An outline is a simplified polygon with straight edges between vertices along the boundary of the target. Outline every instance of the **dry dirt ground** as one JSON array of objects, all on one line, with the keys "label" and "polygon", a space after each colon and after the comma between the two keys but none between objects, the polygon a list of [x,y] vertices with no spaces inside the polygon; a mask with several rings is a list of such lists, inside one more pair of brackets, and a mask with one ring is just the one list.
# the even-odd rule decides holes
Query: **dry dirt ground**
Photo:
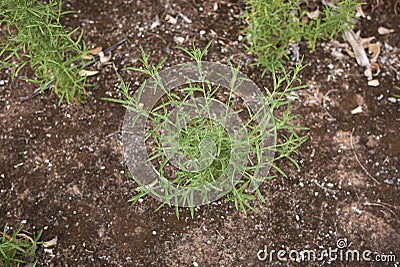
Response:
[{"label": "dry dirt ground", "polygon": [[[362,68],[344,52],[338,57],[339,48],[332,42],[319,42],[315,53],[310,53],[303,43],[300,50],[309,66],[300,75],[309,88],[298,92],[299,98],[294,104],[294,111],[301,115],[296,123],[309,127],[308,140],[299,151],[300,172],[284,161],[279,164],[289,175],[288,180],[280,177],[263,184],[261,188],[267,202],[254,202],[258,212],[245,215],[235,210],[232,203],[216,203],[198,208],[193,220],[186,209],[181,209],[181,220],[176,218],[173,208],[165,207],[154,213],[159,202],[146,196],[142,203],[132,206],[128,203],[135,183],[129,178],[123,157],[120,131],[125,111],[121,106],[101,100],[102,97],[122,97],[118,92],[119,83],[112,66],[107,66],[91,81],[96,85],[89,89],[91,96],[84,105],[57,105],[57,98],[51,91],[21,104],[18,97],[27,95],[35,89],[33,85],[17,79],[11,83],[9,72],[0,73],[0,118],[2,127],[0,133],[0,226],[6,223],[15,228],[24,223],[26,231],[35,233],[44,228],[42,241],[58,237],[58,244],[46,250],[39,248],[39,266],[252,266],[287,265],[287,262],[279,262],[275,253],[272,260],[259,260],[260,250],[314,250],[318,252],[344,245],[343,250],[373,251],[372,258],[376,255],[395,255],[397,260],[384,263],[333,261],[332,265],[376,266],[381,265],[398,266],[400,258],[400,102],[391,96],[400,84],[400,17],[400,4],[395,11],[395,0],[370,0],[363,8],[367,18],[361,18],[357,26],[363,37],[375,36],[383,45],[378,61],[381,67],[379,87],[369,87]],[[205,59],[210,61],[226,63],[228,59],[242,64],[244,72],[260,86],[269,86],[266,79],[260,79],[260,70],[250,67],[255,57],[246,53],[239,36],[245,23],[240,17],[245,5],[234,1],[206,2],[194,0],[147,0],[86,1],[71,0],[63,2],[66,9],[79,11],[63,20],[67,28],[82,27],[85,31],[85,38],[90,47],[109,46],[126,37],[129,41],[114,53],[113,61],[117,68],[138,66],[139,46],[152,53],[151,61],[156,62],[167,56],[169,66],[190,60],[174,47],[182,40],[182,46],[189,48],[193,40],[201,48],[211,39],[215,40]],[[136,87],[145,78],[133,73],[121,71],[122,75]],[[330,262],[325,258],[318,261],[290,262],[290,265],[326,265]],[[394,34],[378,35],[379,26],[395,29]],[[177,19],[176,25],[166,21],[167,14]],[[362,106],[362,113],[351,114],[352,109]]]}]

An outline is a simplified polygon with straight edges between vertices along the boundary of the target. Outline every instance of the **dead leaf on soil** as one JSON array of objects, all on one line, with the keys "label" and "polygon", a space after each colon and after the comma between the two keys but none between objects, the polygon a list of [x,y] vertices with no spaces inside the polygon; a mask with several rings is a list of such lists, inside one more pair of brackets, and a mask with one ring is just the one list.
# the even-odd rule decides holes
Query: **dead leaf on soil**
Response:
[{"label": "dead leaf on soil", "polygon": [[89,54],[95,55],[99,54],[102,50],[102,47],[96,47],[96,48],[89,50],[88,51]]},{"label": "dead leaf on soil", "polygon": [[364,75],[368,77],[370,77],[379,75],[380,71],[380,66],[375,62],[373,62],[370,64],[370,68],[368,68],[364,71]]},{"label": "dead leaf on soil", "polygon": [[[358,64],[363,67],[369,66],[369,60],[363,46],[363,44],[360,38],[360,30],[356,33],[354,33],[351,29],[346,31],[345,30],[345,34],[346,38],[353,50],[354,56],[355,57]],[[351,54],[348,55],[352,56]],[[346,51],[348,51],[347,48]]]},{"label": "dead leaf on soil", "polygon": [[93,57],[89,55],[85,54],[83,56],[82,54],[82,59],[86,60],[90,60],[94,58]]},{"label": "dead leaf on soil", "polygon": [[110,52],[107,56],[101,51],[98,55],[99,55],[100,59],[99,59],[101,64],[107,63],[111,58],[112,56]]},{"label": "dead leaf on soil", "polygon": [[351,111],[351,114],[355,115],[356,114],[361,113],[363,111],[362,106],[359,106],[357,107]]},{"label": "dead leaf on soil", "polygon": [[361,41],[364,48],[368,48],[370,44],[371,41],[375,39],[375,37],[369,37],[367,38],[360,38]]},{"label": "dead leaf on soil", "polygon": [[306,14],[309,19],[314,19],[319,17],[319,9],[318,7],[315,11],[307,12]]},{"label": "dead leaf on soil", "polygon": [[379,27],[378,29],[378,33],[382,35],[386,35],[394,32],[396,30],[392,29],[391,29],[383,27]]},{"label": "dead leaf on soil", "polygon": [[378,42],[376,43],[369,44],[368,49],[369,54],[372,54],[371,58],[371,62],[376,62],[377,59],[380,53],[380,51],[381,43]]},{"label": "dead leaf on soil", "polygon": [[356,17],[359,17],[366,18],[366,17],[365,13],[364,13],[361,5],[360,5],[356,7]]},{"label": "dead leaf on soil", "polygon": [[93,76],[99,73],[99,71],[84,70],[80,70],[79,73],[80,76]]},{"label": "dead leaf on soil", "polygon": [[56,245],[58,240],[57,235],[56,237],[50,240],[43,243],[43,245],[45,248],[50,247]]}]

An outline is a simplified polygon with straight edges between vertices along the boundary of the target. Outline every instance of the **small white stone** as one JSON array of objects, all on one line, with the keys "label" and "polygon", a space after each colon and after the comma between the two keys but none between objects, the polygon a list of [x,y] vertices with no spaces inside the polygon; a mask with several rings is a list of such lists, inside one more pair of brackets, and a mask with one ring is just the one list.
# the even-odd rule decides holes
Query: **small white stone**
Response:
[{"label": "small white stone", "polygon": [[201,36],[202,35],[203,35],[207,32],[204,30],[202,30],[199,32]]},{"label": "small white stone", "polygon": [[363,110],[361,106],[358,106],[358,107],[352,110],[351,113],[352,114],[354,115],[362,112]]},{"label": "small white stone", "polygon": [[167,14],[165,18],[166,21],[171,24],[175,25],[177,23],[177,19]]},{"label": "small white stone", "polygon": [[158,233],[156,231],[152,231],[152,234],[155,235]]},{"label": "small white stone", "polygon": [[185,40],[185,38],[181,37],[176,37],[174,38],[175,42],[176,42],[180,44],[183,44]]},{"label": "small white stone", "polygon": [[393,97],[389,97],[388,100],[388,101],[392,103],[396,103],[397,101],[397,99]]},{"label": "small white stone", "polygon": [[330,70],[334,69],[334,65],[333,64],[329,64],[328,67]]},{"label": "small white stone", "polygon": [[368,85],[372,87],[376,87],[379,86],[380,82],[379,84],[379,80],[375,79],[374,80],[368,81]]},{"label": "small white stone", "polygon": [[198,265],[198,263],[194,261],[193,264],[193,266],[197,267]]}]

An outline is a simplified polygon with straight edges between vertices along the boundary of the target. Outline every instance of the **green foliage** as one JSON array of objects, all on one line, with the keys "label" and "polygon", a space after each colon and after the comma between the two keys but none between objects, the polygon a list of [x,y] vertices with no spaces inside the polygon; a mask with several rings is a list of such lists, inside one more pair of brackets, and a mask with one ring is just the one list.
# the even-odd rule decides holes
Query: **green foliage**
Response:
[{"label": "green foliage", "polygon": [[394,88],[399,91],[399,94],[394,94],[392,95],[398,98],[400,98],[400,86],[395,86]]},{"label": "green foliage", "polygon": [[354,18],[356,6],[361,4],[356,0],[347,0],[339,1],[333,8],[325,4],[319,11],[319,16],[311,19],[307,18],[307,13],[312,10],[307,10],[307,6],[315,1],[281,0],[247,0],[248,6],[246,10],[245,17],[249,25],[245,30],[250,42],[248,50],[254,53],[258,59],[258,65],[271,72],[279,67],[281,68],[286,58],[288,60],[288,50],[291,43],[297,43],[303,40],[308,41],[311,50],[314,51],[317,40],[323,40],[335,38],[339,33],[344,31],[349,25],[353,24],[352,18]]},{"label": "green foliage", "polygon": [[[180,131],[178,139],[180,151],[188,158],[197,159],[205,152],[199,151],[203,139],[212,139],[216,145],[217,152],[211,164],[206,168],[200,171],[174,170],[172,177],[165,177],[172,174],[167,167],[169,160],[162,145],[164,140],[163,127],[171,108],[176,107],[190,99],[201,96],[207,99],[217,98],[216,94],[221,88],[211,85],[208,81],[198,84],[188,84],[176,91],[172,90],[166,93],[166,99],[160,103],[150,112],[146,140],[151,140],[152,149],[149,154],[150,160],[158,162],[157,170],[162,180],[167,178],[174,184],[185,187],[195,187],[205,185],[218,179],[225,170],[231,156],[232,143],[224,128],[208,119],[198,119],[193,121]],[[254,191],[250,189],[251,183],[262,168],[269,164],[281,174],[286,176],[285,172],[274,163],[277,160],[286,158],[298,168],[298,164],[293,157],[300,145],[307,140],[307,136],[303,136],[299,133],[307,128],[296,126],[293,121],[298,117],[290,114],[290,104],[296,96],[293,91],[306,87],[306,85],[301,85],[298,75],[302,68],[301,61],[293,71],[273,76],[273,88],[265,88],[265,97],[275,126],[270,134],[280,141],[271,147],[262,147],[262,131],[268,127],[258,120],[256,115],[248,111],[248,117],[245,126],[247,130],[247,140],[250,145],[249,154],[242,156],[249,159],[250,163],[244,170],[242,179],[235,184],[231,192],[226,195],[226,201],[233,201],[237,209],[245,212],[249,209],[254,210],[250,203],[257,198],[264,200],[260,190]],[[121,82],[121,90],[125,99],[104,99],[122,104],[126,108],[134,111],[138,114],[143,113],[143,105],[130,94],[129,85],[123,81],[122,77],[118,75]],[[149,57],[141,48],[143,68],[127,68],[147,75],[153,78],[157,78],[157,74],[165,59],[160,64],[154,65],[149,64]],[[192,59],[196,61],[200,72],[202,59],[211,43],[202,50],[193,45],[192,50],[181,49]],[[147,188],[135,179],[139,186],[135,188],[136,194],[130,201],[134,204],[149,192]],[[264,150],[274,150],[276,158],[271,161],[264,161],[261,156]],[[223,103],[231,108],[235,101],[229,96]],[[246,108],[245,104],[243,109],[233,111],[240,115]],[[260,182],[275,176],[262,177]],[[189,207],[193,217],[194,215],[194,207]],[[146,83],[146,80],[138,90],[142,90]],[[176,205],[176,214],[179,218],[179,210]],[[158,209],[166,204],[162,203]],[[239,71],[237,66],[234,70]],[[278,139],[276,133],[280,134]]]},{"label": "green foliage", "polygon": [[3,233],[0,237],[1,241],[0,246],[0,266],[8,267],[9,266],[25,266],[24,263],[27,263],[28,257],[32,257],[36,260],[31,266],[36,266],[37,258],[36,254],[37,246],[42,243],[38,241],[41,235],[41,232],[36,236],[32,239],[20,234],[22,227],[12,233],[11,238],[7,238],[7,224],[4,228]]},{"label": "green foliage", "polygon": [[[50,0],[46,4],[40,1],[34,0],[2,0],[0,3],[0,23],[6,29],[0,33],[0,69],[11,67],[13,68],[12,77],[14,79],[20,70],[28,64],[35,74],[35,79],[24,78],[31,82],[38,83],[42,91],[48,86],[52,86],[53,91],[60,97],[59,102],[60,104],[64,99],[68,102],[76,99],[81,102],[84,98],[84,88],[86,85],[86,78],[79,75],[78,67],[83,63],[82,56],[85,54],[86,48],[82,40],[83,32],[78,34],[76,29],[68,33],[59,22],[62,16],[71,12],[61,12],[62,1]],[[79,35],[76,40],[72,39],[75,33]]]}]

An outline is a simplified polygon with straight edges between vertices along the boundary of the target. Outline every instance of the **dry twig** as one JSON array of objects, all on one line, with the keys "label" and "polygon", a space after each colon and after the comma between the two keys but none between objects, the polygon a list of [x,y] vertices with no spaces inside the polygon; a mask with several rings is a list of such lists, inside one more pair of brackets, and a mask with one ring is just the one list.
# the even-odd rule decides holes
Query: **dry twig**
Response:
[{"label": "dry twig", "polygon": [[353,137],[352,137],[354,132],[354,128],[353,128],[351,133],[350,136],[350,143],[355,157],[357,161],[360,166],[364,171],[373,181],[379,185],[381,183],[375,179],[366,169],[361,163],[359,159],[355,150],[354,144],[353,141]]}]

